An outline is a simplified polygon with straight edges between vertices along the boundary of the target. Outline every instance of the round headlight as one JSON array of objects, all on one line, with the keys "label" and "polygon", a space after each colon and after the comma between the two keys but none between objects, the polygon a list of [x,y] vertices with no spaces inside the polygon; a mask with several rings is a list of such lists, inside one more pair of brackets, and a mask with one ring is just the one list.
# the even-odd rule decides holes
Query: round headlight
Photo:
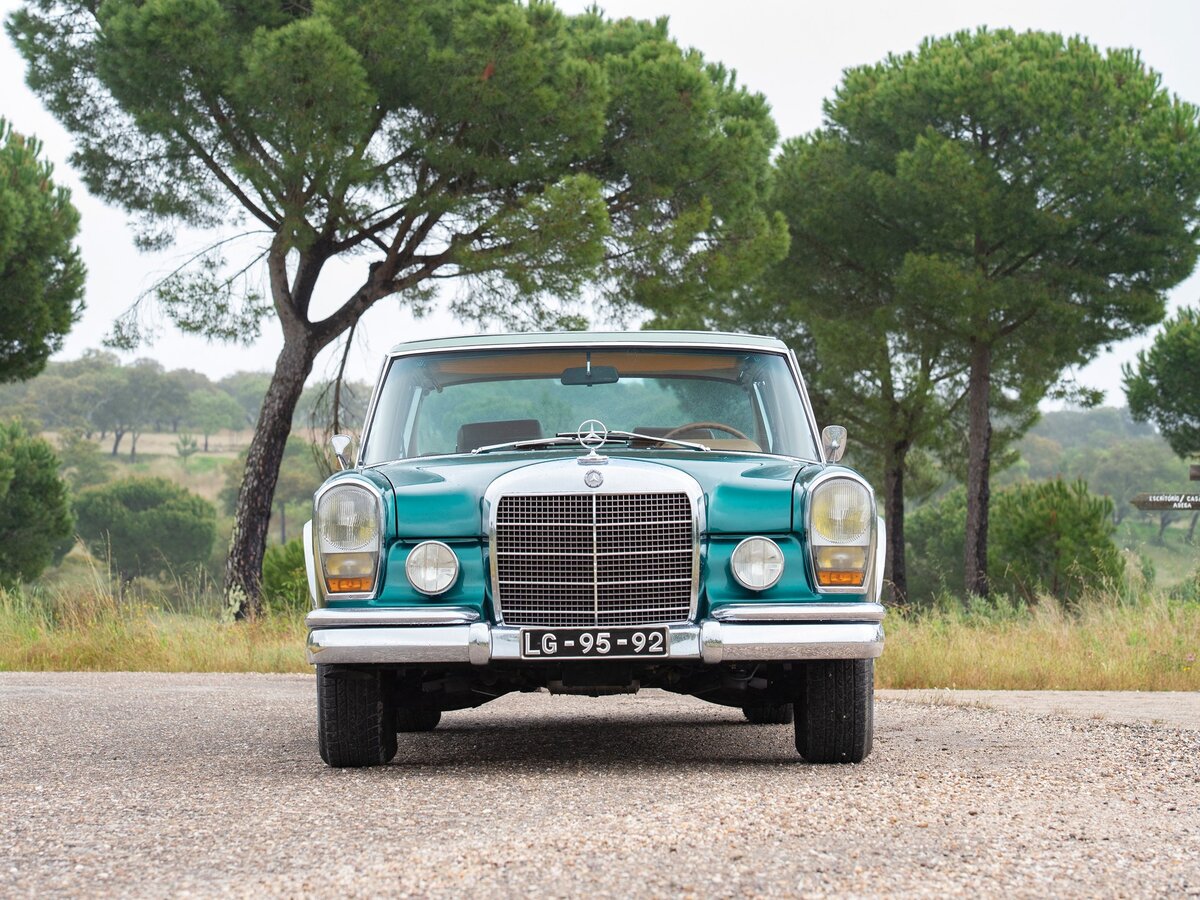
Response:
[{"label": "round headlight", "polygon": [[784,567],[784,559],[782,551],[774,541],[763,537],[751,537],[740,542],[732,553],[731,566],[734,577],[745,588],[758,591],[765,590],[776,584],[781,577]]},{"label": "round headlight", "polygon": [[361,487],[345,486],[331,489],[321,497],[317,511],[319,526],[320,548],[322,552],[343,552],[373,550],[378,546],[380,528],[378,502],[371,492]]},{"label": "round headlight", "polygon": [[436,541],[427,541],[417,545],[410,553],[405,564],[407,577],[415,589],[422,593],[431,595],[441,593],[448,589],[456,580],[458,572],[458,563],[456,555],[446,544]]},{"label": "round headlight", "polygon": [[862,538],[868,532],[872,517],[871,498],[867,489],[860,482],[839,478],[818,485],[812,497],[811,524],[818,536],[832,543],[852,543]]}]

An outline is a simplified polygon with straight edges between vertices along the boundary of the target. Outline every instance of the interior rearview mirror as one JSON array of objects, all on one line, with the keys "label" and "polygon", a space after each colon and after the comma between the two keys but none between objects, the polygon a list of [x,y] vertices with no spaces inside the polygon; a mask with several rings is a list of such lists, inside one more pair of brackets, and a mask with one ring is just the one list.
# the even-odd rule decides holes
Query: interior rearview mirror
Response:
[{"label": "interior rearview mirror", "polygon": [[838,462],[844,454],[847,440],[847,429],[839,425],[828,425],[822,431],[822,445],[828,462]]},{"label": "interior rearview mirror", "polygon": [[350,467],[350,463],[346,454],[352,441],[350,436],[343,434],[336,434],[331,437],[330,442],[335,455],[342,470],[344,470]]},{"label": "interior rearview mirror", "polygon": [[560,380],[563,385],[580,385],[611,384],[619,381],[619,375],[617,369],[611,366],[592,365],[569,367],[564,370]]}]

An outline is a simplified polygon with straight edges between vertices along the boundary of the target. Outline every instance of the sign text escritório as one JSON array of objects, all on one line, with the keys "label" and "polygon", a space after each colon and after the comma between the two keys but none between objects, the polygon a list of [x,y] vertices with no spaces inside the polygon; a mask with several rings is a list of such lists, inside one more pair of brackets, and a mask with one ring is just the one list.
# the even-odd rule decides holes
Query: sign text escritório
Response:
[{"label": "sign text escrit\u00f3rio", "polygon": [[1140,493],[1130,503],[1142,510],[1200,510],[1200,493]]}]

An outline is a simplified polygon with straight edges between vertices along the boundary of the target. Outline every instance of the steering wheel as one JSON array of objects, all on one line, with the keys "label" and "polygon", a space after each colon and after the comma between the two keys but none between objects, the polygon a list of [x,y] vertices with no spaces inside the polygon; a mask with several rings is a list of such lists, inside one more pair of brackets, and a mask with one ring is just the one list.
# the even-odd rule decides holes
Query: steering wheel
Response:
[{"label": "steering wheel", "polygon": [[727,424],[710,421],[700,421],[685,424],[672,429],[661,437],[670,439],[693,430],[704,429],[713,429],[725,432],[740,440],[751,440],[748,436],[739,430]]}]

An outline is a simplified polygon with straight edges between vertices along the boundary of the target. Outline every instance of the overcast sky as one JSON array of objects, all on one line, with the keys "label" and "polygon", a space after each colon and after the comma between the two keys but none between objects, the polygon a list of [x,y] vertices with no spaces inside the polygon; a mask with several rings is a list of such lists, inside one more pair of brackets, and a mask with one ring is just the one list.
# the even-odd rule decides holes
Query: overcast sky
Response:
[{"label": "overcast sky", "polygon": [[[736,70],[741,83],[767,96],[783,137],[799,135],[821,125],[821,101],[829,95],[846,67],[877,61],[888,53],[913,49],[923,37],[984,25],[1080,34],[1103,47],[1134,47],[1163,78],[1165,87],[1187,100],[1200,103],[1200,2],[1189,0],[995,0],[986,3],[967,0],[881,0],[815,3],[779,0],[612,0],[599,4],[612,17],[669,17],[675,39]],[[154,256],[139,253],[132,245],[125,215],[89,196],[68,167],[71,139],[25,87],[23,64],[6,37],[0,38],[0,113],[22,132],[36,134],[45,144],[45,155],[57,165],[56,180],[71,187],[82,216],[81,246],[89,272],[85,314],[67,339],[61,358],[72,358],[98,344],[115,317],[147,287],[199,247],[202,236],[186,235],[172,251]],[[165,328],[154,344],[135,354],[156,358],[169,368],[190,367],[216,378],[241,369],[270,369],[282,342],[277,326],[267,322],[261,337],[249,347],[214,344]],[[374,379],[383,351],[402,340],[462,333],[467,329],[442,314],[415,321],[397,301],[384,301],[366,316],[350,365],[352,377]],[[1078,373],[1080,383],[1107,390],[1109,403],[1124,404],[1119,367],[1150,341],[1146,337],[1121,344]],[[357,270],[337,266],[325,276],[317,298],[319,306],[330,307],[357,284]],[[1173,291],[1171,307],[1195,303],[1200,295],[1200,276],[1195,275]],[[592,0],[558,0],[568,13],[583,10]],[[332,370],[329,353],[317,363],[316,376]],[[15,0],[0,0],[3,17],[17,7]]]}]

